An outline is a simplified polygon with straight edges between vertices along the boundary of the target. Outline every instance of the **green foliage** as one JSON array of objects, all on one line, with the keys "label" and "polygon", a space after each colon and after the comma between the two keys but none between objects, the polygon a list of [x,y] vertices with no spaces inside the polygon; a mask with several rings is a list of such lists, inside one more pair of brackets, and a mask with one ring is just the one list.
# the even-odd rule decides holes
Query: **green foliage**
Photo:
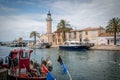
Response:
[{"label": "green foliage", "polygon": [[115,33],[113,32],[119,33],[120,31],[120,18],[117,17],[116,19],[115,17],[111,19],[111,21],[110,19],[106,28],[106,32]]},{"label": "green foliage", "polygon": [[36,44],[36,37],[39,37],[39,33],[35,32],[37,31],[32,31],[30,34],[30,38],[34,37],[34,44]]},{"label": "green foliage", "polygon": [[63,41],[67,40],[64,38],[66,38],[65,33],[67,32],[71,32],[69,31],[73,29],[69,27],[72,27],[70,26],[72,25],[68,24],[69,23],[64,20],[60,20],[60,21],[57,26],[57,32],[62,32],[63,34],[62,38],[63,36]]},{"label": "green foliage", "polygon": [[116,17],[115,17],[111,19],[110,19],[107,26],[106,27],[106,32],[110,33],[114,33],[114,45],[116,45],[116,33],[119,33],[120,31],[120,18]]}]

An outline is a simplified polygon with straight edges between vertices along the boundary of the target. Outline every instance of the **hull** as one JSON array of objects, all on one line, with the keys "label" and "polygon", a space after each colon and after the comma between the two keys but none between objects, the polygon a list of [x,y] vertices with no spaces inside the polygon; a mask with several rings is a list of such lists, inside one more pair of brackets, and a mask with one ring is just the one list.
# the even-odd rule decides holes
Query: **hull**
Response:
[{"label": "hull", "polygon": [[8,78],[7,80],[46,80],[46,77],[21,77],[19,76],[15,77],[17,76],[8,75],[7,79]]},{"label": "hull", "polygon": [[66,50],[73,51],[77,51],[88,50],[90,48],[87,46],[59,46],[59,49],[62,50]]}]

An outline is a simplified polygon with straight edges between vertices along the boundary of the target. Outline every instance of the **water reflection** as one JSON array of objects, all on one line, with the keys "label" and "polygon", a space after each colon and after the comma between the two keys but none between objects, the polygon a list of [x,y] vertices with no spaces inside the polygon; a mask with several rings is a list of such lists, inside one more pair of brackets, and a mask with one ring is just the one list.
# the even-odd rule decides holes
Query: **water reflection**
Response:
[{"label": "water reflection", "polygon": [[[60,65],[57,61],[58,55],[59,54],[61,55],[63,60],[72,76],[73,80],[120,80],[120,75],[119,77],[120,71],[120,51],[99,51],[95,50],[85,51],[62,51],[55,48],[50,48],[52,49],[35,49],[31,56],[31,59],[40,63],[41,63],[41,58],[43,57],[45,60],[49,56],[53,63],[53,69],[52,73],[53,73],[57,80],[69,80],[69,79],[68,75],[64,75],[62,72],[62,69]],[[0,47],[0,56],[2,56],[8,54],[10,49],[12,48],[6,47]]]}]

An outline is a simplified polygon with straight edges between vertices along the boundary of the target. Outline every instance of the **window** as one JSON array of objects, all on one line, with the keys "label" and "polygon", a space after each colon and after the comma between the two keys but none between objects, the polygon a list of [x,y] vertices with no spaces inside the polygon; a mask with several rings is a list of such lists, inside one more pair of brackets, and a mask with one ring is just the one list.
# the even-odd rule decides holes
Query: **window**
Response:
[{"label": "window", "polygon": [[29,53],[27,52],[23,52],[21,56],[21,58],[28,58]]},{"label": "window", "polygon": [[76,38],[76,32],[74,32],[74,38]]},{"label": "window", "polygon": [[82,37],[82,34],[80,34],[80,37]]},{"label": "window", "polygon": [[88,35],[88,32],[86,30],[85,35]]},{"label": "window", "polygon": [[58,43],[59,42],[62,40],[58,39]]},{"label": "window", "polygon": [[69,33],[69,38],[71,38],[71,33]]}]

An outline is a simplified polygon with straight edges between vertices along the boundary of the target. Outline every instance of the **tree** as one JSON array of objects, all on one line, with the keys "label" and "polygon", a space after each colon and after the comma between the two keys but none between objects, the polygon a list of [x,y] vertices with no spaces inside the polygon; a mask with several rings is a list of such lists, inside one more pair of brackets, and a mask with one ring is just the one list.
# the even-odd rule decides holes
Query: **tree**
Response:
[{"label": "tree", "polygon": [[69,27],[71,27],[72,26],[65,21],[66,20],[62,20],[58,23],[57,27],[57,31],[62,32],[63,36],[62,34],[63,42],[65,42],[66,38],[65,33],[67,32],[71,32],[69,31],[73,29]]},{"label": "tree", "polygon": [[106,32],[111,33],[115,34],[114,35],[114,45],[116,45],[116,33],[119,33],[120,31],[120,18],[116,17],[115,17],[111,19],[110,19],[107,26],[106,27]]},{"label": "tree", "polygon": [[21,36],[18,40],[19,43],[22,43],[23,42],[23,38]]},{"label": "tree", "polygon": [[36,38],[39,37],[39,33],[35,32],[37,31],[32,31],[30,34],[30,38],[34,37],[34,46],[36,43]]}]

